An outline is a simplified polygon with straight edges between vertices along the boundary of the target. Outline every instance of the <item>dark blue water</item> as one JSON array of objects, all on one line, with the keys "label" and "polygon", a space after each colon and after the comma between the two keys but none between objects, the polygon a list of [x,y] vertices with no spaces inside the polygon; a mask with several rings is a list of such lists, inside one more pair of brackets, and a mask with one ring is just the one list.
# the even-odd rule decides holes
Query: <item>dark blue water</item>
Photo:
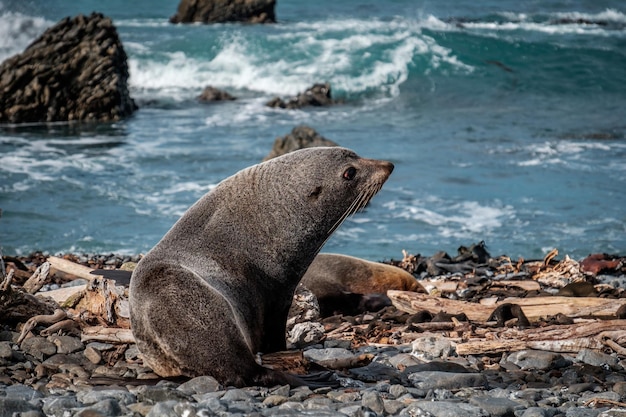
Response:
[{"label": "dark blue water", "polygon": [[[493,255],[540,257],[553,248],[578,259],[592,252],[626,253],[626,7],[619,1],[514,2],[510,1],[442,2],[278,1],[276,25],[258,26],[237,24],[176,26],[167,23],[178,1],[0,1],[0,60],[22,51],[36,36],[65,16],[99,11],[113,18],[129,58],[131,93],[141,108],[133,117],[116,124],[92,126],[60,126],[0,127],[0,243],[5,253],[50,252],[144,252],[151,248],[187,208],[222,179],[264,158],[276,138],[305,123],[326,137],[367,157],[392,160],[397,170],[368,208],[345,223],[323,249],[377,260],[402,257],[401,250],[427,255],[484,240]],[[328,108],[285,111],[263,106],[271,97],[295,95],[317,82],[328,82],[344,104]],[[236,102],[204,105],[194,99],[207,84],[222,88],[239,98]]]}]

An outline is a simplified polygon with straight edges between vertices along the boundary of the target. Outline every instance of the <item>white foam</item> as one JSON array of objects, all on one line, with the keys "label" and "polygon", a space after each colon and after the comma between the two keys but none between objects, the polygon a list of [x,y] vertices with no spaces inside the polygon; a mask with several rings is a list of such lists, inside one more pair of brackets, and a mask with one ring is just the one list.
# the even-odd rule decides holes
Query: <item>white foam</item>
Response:
[{"label": "white foam", "polygon": [[34,39],[42,34],[53,22],[47,20],[41,17],[33,16],[28,16],[20,13],[8,11],[4,11],[0,3],[0,62],[14,55],[22,52]]},{"label": "white foam", "polygon": [[474,238],[487,236],[503,226],[504,222],[508,222],[515,218],[516,213],[513,207],[496,202],[490,205],[486,205],[475,201],[465,201],[449,204],[435,198],[431,198],[426,200],[394,201],[383,204],[392,214],[396,218],[402,218],[422,222],[437,228],[439,235],[443,237],[466,238]]},{"label": "white foam", "polygon": [[421,27],[417,21],[397,20],[390,22],[352,19],[347,21],[329,20],[280,26],[263,41],[249,37],[256,35],[243,31],[225,33],[219,41],[216,54],[210,59],[187,55],[182,52],[167,53],[145,50],[131,45],[129,62],[130,86],[140,94],[145,93],[172,96],[179,99],[187,99],[198,94],[198,90],[210,84],[218,88],[245,90],[280,96],[292,96],[319,82],[332,81],[335,92],[361,93],[370,90],[377,90],[393,96],[398,94],[400,85],[407,79],[413,61],[418,54],[430,57],[432,69],[444,64],[461,71],[471,71],[472,67],[461,62],[449,49],[437,44],[434,39],[421,33]]}]

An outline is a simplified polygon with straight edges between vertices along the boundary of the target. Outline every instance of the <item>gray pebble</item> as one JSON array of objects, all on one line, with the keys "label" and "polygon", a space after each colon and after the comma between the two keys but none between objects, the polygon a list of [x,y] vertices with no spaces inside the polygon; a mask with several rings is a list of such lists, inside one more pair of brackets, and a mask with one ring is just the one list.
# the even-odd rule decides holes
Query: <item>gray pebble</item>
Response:
[{"label": "gray pebble", "polygon": [[610,355],[601,352],[588,349],[581,349],[576,356],[576,360],[583,362],[590,365],[597,366],[614,369],[622,368],[618,366],[619,361],[617,357]]},{"label": "gray pebble", "polygon": [[530,407],[523,411],[519,417],[550,417],[554,416],[557,412],[557,410],[553,408]]},{"label": "gray pebble", "polygon": [[437,371],[427,371],[423,372],[417,372],[409,375],[409,379],[413,385],[417,388],[426,390],[439,388],[448,389],[457,389],[465,387],[484,387],[486,384],[486,380],[485,376],[479,373],[453,373]]},{"label": "gray pebble", "polygon": [[47,398],[44,400],[43,411],[47,416],[63,417],[66,415],[65,411],[70,409],[77,408],[82,406],[74,396],[68,395],[64,395],[66,396]]},{"label": "gray pebble", "polygon": [[62,354],[72,353],[83,350],[85,347],[79,338],[70,336],[63,336],[53,335],[48,337],[48,340],[53,343],[56,347],[56,352]]},{"label": "gray pebble", "polygon": [[241,389],[236,388],[230,389],[222,396],[221,400],[226,402],[237,401],[255,401],[255,398],[247,392]]},{"label": "gray pebble", "polygon": [[12,399],[16,399],[28,401],[31,401],[35,399],[39,399],[43,397],[43,394],[39,392],[28,386],[20,384],[14,384],[7,387],[3,389],[5,398]]},{"label": "gray pebble", "polygon": [[371,410],[364,406],[360,405],[353,405],[351,406],[343,407],[338,410],[339,413],[344,414],[350,417],[377,417],[377,413]]},{"label": "gray pebble", "polygon": [[183,416],[190,417],[194,417],[198,415],[198,410],[197,405],[186,402],[178,402],[174,400],[169,400],[171,401],[160,402],[154,405],[146,417],[178,417]]},{"label": "gray pebble", "polygon": [[20,348],[23,352],[32,356],[41,361],[45,360],[44,359],[57,353],[57,347],[53,343],[42,337],[36,336],[25,339],[21,344]]},{"label": "gray pebble", "polygon": [[375,413],[382,414],[384,410],[384,404],[382,399],[379,393],[375,391],[366,391],[362,393],[362,405],[367,408],[375,412]]},{"label": "gray pebble", "polygon": [[78,417],[90,417],[95,415],[100,416],[112,417],[121,415],[122,411],[121,407],[115,399],[108,398],[80,410],[73,416]]},{"label": "gray pebble", "polygon": [[571,360],[565,358],[560,354],[552,352],[533,350],[524,350],[512,353],[511,353],[506,360],[514,364],[523,370],[542,370],[560,368],[567,366],[571,364]]},{"label": "gray pebble", "polygon": [[5,359],[9,359],[13,356],[12,342],[8,341],[4,341],[0,342],[0,358]]},{"label": "gray pebble", "polygon": [[488,417],[487,413],[478,407],[466,403],[443,401],[420,401],[409,405],[408,407],[401,411],[399,415],[402,417],[426,416],[445,417]]},{"label": "gray pebble", "polygon": [[500,398],[489,396],[474,396],[469,399],[469,403],[478,407],[484,410],[492,417],[499,417],[512,416],[516,410],[524,408],[523,406],[512,400],[505,398]]},{"label": "gray pebble", "polygon": [[214,378],[210,376],[201,376],[192,379],[180,385],[177,389],[178,390],[190,395],[201,394],[218,391],[221,387],[218,381]]},{"label": "gray pebble", "polygon": [[98,403],[107,399],[112,399],[122,404],[126,405],[137,402],[137,396],[123,389],[89,389],[91,390],[79,391],[76,395],[77,400],[82,403],[88,405]]},{"label": "gray pebble", "polygon": [[14,414],[28,412],[30,411],[41,412],[41,408],[32,404],[24,399],[14,398],[4,398],[0,397],[0,417],[12,417]]}]

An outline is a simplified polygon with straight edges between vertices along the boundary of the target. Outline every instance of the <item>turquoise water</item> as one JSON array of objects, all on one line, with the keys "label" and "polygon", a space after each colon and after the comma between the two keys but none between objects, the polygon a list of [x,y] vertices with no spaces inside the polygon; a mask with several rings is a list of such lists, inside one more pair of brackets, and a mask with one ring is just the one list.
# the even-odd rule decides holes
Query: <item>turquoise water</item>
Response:
[{"label": "turquoise water", "polygon": [[[188,207],[222,179],[264,158],[276,138],[305,123],[326,137],[367,157],[391,160],[397,167],[384,188],[366,209],[345,223],[323,249],[377,260],[402,257],[401,250],[428,255],[485,240],[492,255],[540,257],[553,248],[578,259],[592,252],[626,253],[626,7],[619,1],[582,2],[444,1],[319,1],[314,3],[278,0],[276,25],[256,26],[235,24],[175,26],[167,23],[178,1],[0,1],[0,60],[22,51],[36,36],[65,16],[98,11],[112,17],[129,58],[131,93],[141,108],[132,118],[110,125],[0,127],[0,245],[7,254],[24,254],[32,251],[141,253],[150,249]],[[329,108],[286,111],[263,106],[271,97],[295,95],[317,82],[331,82],[334,97],[345,102]],[[207,84],[226,90],[240,99],[234,102],[203,105],[194,99]]]}]

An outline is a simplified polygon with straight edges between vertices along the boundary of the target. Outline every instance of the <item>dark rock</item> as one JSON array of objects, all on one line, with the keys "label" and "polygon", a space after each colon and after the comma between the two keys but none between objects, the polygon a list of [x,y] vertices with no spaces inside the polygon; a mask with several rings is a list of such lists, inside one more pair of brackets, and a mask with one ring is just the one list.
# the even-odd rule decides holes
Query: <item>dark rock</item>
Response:
[{"label": "dark rock", "polygon": [[264,161],[274,158],[293,151],[305,148],[325,146],[338,146],[338,144],[330,140],[323,137],[312,128],[304,125],[295,127],[289,134],[282,137],[276,137],[272,150],[264,159]]},{"label": "dark rock", "polygon": [[32,356],[36,358],[41,361],[50,356],[54,355],[57,351],[57,347],[53,343],[42,337],[38,336],[34,336],[26,339],[22,342],[20,347],[23,352]]},{"label": "dark rock", "polygon": [[235,22],[258,23],[275,23],[275,0],[181,0],[178,7],[176,14],[170,18],[170,23],[212,23]]},{"label": "dark rock", "polygon": [[541,370],[562,368],[571,364],[570,360],[565,358],[560,354],[551,352],[535,350],[522,350],[524,351],[513,352],[506,360],[518,366],[523,370],[531,369],[534,370]]},{"label": "dark rock", "polygon": [[455,373],[435,371],[426,371],[409,374],[409,378],[412,384],[417,388],[426,390],[433,389],[447,389],[451,390],[464,388],[467,387],[482,387],[486,386],[486,380],[485,376],[479,373]]},{"label": "dark rock", "polygon": [[266,103],[267,106],[276,108],[291,109],[297,109],[308,106],[327,106],[335,103],[334,102],[331,96],[331,88],[329,83],[325,83],[323,84],[315,84],[304,92],[289,100],[285,101],[278,97],[276,97]]},{"label": "dark rock", "polygon": [[127,85],[128,75],[127,57],[111,20],[101,14],[94,13],[89,16],[80,15],[74,18],[67,17],[45,32],[22,53],[8,59],[0,65],[0,123],[27,123],[69,121],[109,121],[118,120],[133,113],[137,108],[129,94]]},{"label": "dark rock", "polygon": [[210,86],[207,86],[200,95],[197,99],[202,102],[225,101],[231,101],[237,99],[226,92]]},{"label": "dark rock", "polygon": [[4,398],[0,397],[0,417],[11,417],[14,415],[19,415],[26,412],[37,411],[41,412],[41,408],[33,405],[27,401],[22,399],[12,398]]}]

